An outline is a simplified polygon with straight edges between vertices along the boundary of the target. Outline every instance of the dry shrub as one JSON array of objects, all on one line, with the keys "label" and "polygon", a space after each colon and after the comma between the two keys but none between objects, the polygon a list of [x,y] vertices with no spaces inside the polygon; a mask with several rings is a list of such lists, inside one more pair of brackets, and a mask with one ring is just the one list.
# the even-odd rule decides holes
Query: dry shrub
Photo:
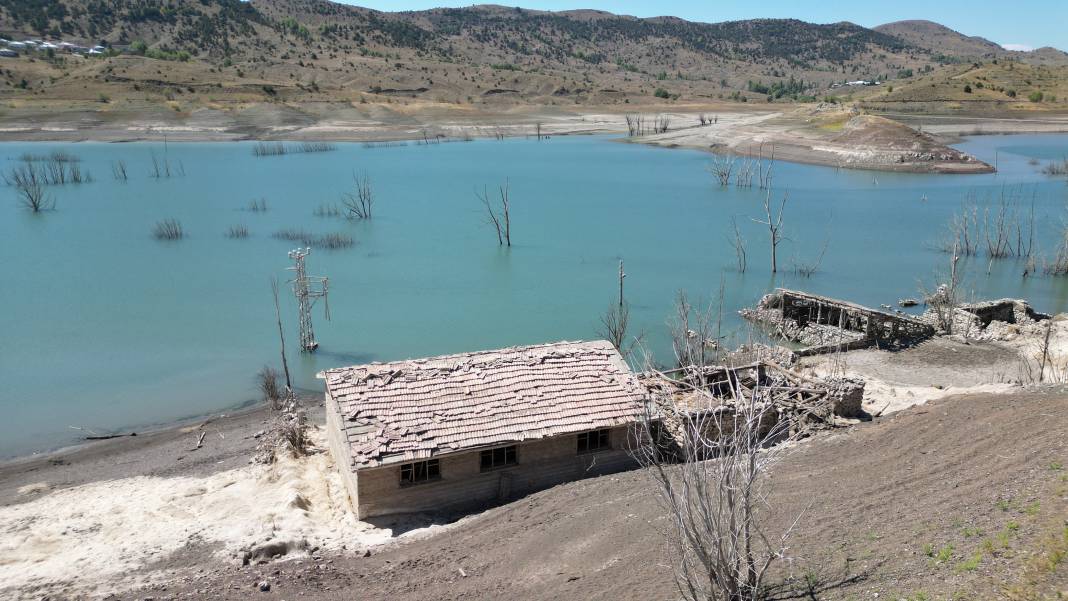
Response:
[{"label": "dry shrub", "polygon": [[180,222],[175,219],[167,219],[162,221],[157,222],[153,230],[153,236],[158,240],[164,240],[169,241],[182,239],[185,235]]}]

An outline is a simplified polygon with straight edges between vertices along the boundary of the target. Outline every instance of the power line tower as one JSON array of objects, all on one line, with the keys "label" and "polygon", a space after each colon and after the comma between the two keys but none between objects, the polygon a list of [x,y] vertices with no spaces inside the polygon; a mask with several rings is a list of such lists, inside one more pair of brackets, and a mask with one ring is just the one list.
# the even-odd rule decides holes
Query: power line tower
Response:
[{"label": "power line tower", "polygon": [[311,352],[317,349],[318,345],[314,333],[311,315],[311,310],[318,298],[324,298],[324,316],[329,322],[330,318],[328,299],[328,278],[319,276],[307,276],[305,266],[305,258],[310,252],[311,248],[297,248],[288,253],[289,258],[294,261],[294,267],[287,268],[296,274],[290,282],[298,303],[300,339],[300,344],[302,351]]}]

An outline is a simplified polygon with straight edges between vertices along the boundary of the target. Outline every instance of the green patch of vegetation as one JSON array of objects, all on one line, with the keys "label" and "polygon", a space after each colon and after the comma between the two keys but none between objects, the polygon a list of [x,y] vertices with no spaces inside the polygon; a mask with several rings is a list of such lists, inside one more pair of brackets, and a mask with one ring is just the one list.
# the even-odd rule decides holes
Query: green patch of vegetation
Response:
[{"label": "green patch of vegetation", "polygon": [[153,59],[160,60],[187,62],[191,57],[190,53],[184,50],[174,51],[158,48],[149,48],[143,40],[136,40],[131,44],[130,49],[131,53]]},{"label": "green patch of vegetation", "polygon": [[946,545],[941,548],[935,554],[933,558],[937,563],[946,563],[953,557],[954,549],[953,545]]},{"label": "green patch of vegetation", "polygon": [[983,531],[979,529],[980,528],[969,526],[962,528],[962,533],[965,538],[970,538],[983,535]]},{"label": "green patch of vegetation", "polygon": [[956,565],[956,569],[959,571],[975,571],[981,563],[982,559],[982,555],[979,553],[972,554],[972,556]]},{"label": "green patch of vegetation", "polygon": [[933,558],[935,553],[934,546],[930,543],[925,543],[923,547],[923,552],[925,556]]},{"label": "green patch of vegetation", "polygon": [[509,63],[499,63],[497,64],[490,64],[491,68],[496,70],[519,71],[520,69],[519,67],[513,64]]},{"label": "green patch of vegetation", "polygon": [[1049,464],[1049,469],[1052,471],[1060,471],[1064,469],[1064,463],[1060,461],[1054,461]]},{"label": "green patch of vegetation", "polygon": [[760,81],[747,81],[747,90],[759,94],[764,94],[773,99],[779,99],[786,96],[796,99],[805,89],[805,84],[803,80],[795,79],[792,75],[788,81],[777,81],[767,85]]},{"label": "green patch of vegetation", "polygon": [[1068,562],[1068,523],[1051,532],[1038,542],[1038,547],[1028,557],[1019,573],[1018,582],[1005,588],[1005,596],[1009,599],[1015,601],[1023,601],[1044,598],[1037,589],[1040,583],[1048,579],[1050,574],[1056,571]]},{"label": "green patch of vegetation", "polygon": [[1037,515],[1040,509],[1040,504],[1037,500],[1024,508],[1023,512],[1027,515],[1032,516]]},{"label": "green patch of vegetation", "polygon": [[654,92],[654,96],[658,98],[666,99],[671,98],[671,94],[666,89],[658,87]]},{"label": "green patch of vegetation", "polygon": [[310,31],[303,25],[299,23],[294,19],[290,17],[282,20],[279,24],[283,31],[284,32],[302,39],[308,42],[311,38]]},{"label": "green patch of vegetation", "polygon": [[1030,102],[1037,103],[1042,102],[1044,95],[1042,91],[1036,91],[1029,94],[1028,98]]},{"label": "green patch of vegetation", "polygon": [[999,499],[995,504],[996,508],[1002,511],[1008,511],[1012,506],[1012,499]]}]

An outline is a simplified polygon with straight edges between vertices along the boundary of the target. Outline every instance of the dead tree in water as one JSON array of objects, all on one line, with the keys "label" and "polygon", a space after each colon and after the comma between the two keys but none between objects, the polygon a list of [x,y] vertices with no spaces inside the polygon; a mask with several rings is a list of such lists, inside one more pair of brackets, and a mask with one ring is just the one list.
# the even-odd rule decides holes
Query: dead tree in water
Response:
[{"label": "dead tree in water", "polygon": [[626,114],[625,118],[628,130],[628,134],[631,136],[642,136],[645,132],[645,118],[640,114]]},{"label": "dead tree in water", "polygon": [[127,168],[125,162],[121,160],[113,161],[112,168],[113,176],[115,180],[124,182],[128,180]]},{"label": "dead tree in water", "polygon": [[782,224],[784,212],[784,208],[788,198],[788,194],[784,194],[776,213],[773,216],[773,210],[771,200],[771,190],[769,189],[763,201],[763,207],[765,211],[766,220],[761,220],[753,219],[757,223],[767,225],[769,229],[769,239],[771,250],[771,269],[772,273],[777,273],[777,247],[782,239]]},{"label": "dead tree in water", "polygon": [[353,173],[354,185],[354,191],[349,193],[345,193],[343,203],[347,209],[347,218],[359,220],[371,219],[375,199],[371,182],[367,175],[358,175]]},{"label": "dead tree in water", "polygon": [[499,209],[495,208],[491,200],[487,189],[485,188],[481,193],[476,190],[475,195],[482,203],[486,210],[489,222],[494,225],[497,235],[499,245],[504,245],[511,246],[510,233],[510,210],[509,187],[507,182],[503,185],[499,186]]},{"label": "dead tree in water", "polygon": [[736,218],[731,217],[732,231],[732,237],[729,239],[735,251],[738,270],[741,273],[745,273],[747,266],[747,258],[746,241],[742,236]]},{"label": "dead tree in water", "polygon": [[759,169],[759,163],[750,157],[746,157],[741,160],[741,165],[735,176],[735,185],[738,187],[751,187],[753,177],[755,173],[755,169]]},{"label": "dead tree in water", "polygon": [[721,186],[725,187],[729,185],[732,172],[734,167],[735,161],[734,157],[716,155],[710,164],[709,169],[718,180]]},{"label": "dead tree in water", "polygon": [[32,163],[27,162],[23,165],[12,169],[4,178],[8,184],[14,186],[20,205],[34,213],[55,209],[55,203],[54,198],[46,192],[44,177]]}]

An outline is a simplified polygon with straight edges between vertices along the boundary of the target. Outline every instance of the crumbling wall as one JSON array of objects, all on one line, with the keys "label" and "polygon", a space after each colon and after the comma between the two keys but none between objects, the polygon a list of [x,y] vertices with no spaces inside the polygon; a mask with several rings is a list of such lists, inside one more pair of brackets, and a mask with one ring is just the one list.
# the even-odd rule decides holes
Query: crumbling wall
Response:
[{"label": "crumbling wall", "polygon": [[832,377],[823,379],[828,390],[828,398],[834,414],[842,417],[851,418],[861,417],[864,413],[862,407],[863,396],[865,384],[863,379],[851,377]]},{"label": "crumbling wall", "polygon": [[1051,316],[1036,312],[1025,300],[1008,298],[961,305],[959,308],[975,315],[983,327],[989,326],[992,321],[998,321],[1013,324],[1025,324],[1049,318]]},{"label": "crumbling wall", "polygon": [[851,348],[863,347],[866,340],[872,345],[903,346],[931,337],[936,330],[928,323],[902,314],[896,315],[848,302],[792,290],[779,289],[763,297],[756,308],[740,311],[743,318],[762,324],[775,334],[810,347],[833,350],[836,345]]}]

